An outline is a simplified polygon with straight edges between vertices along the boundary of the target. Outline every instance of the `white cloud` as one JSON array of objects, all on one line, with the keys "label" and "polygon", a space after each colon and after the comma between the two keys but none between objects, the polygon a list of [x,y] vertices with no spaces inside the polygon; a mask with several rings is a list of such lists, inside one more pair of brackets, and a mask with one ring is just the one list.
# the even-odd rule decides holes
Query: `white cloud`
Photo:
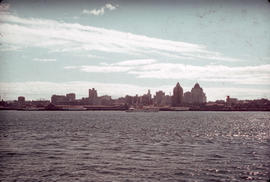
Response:
[{"label": "white cloud", "polygon": [[115,66],[109,65],[105,65],[107,66],[66,66],[63,68],[68,70],[73,69],[78,69],[84,72],[101,73],[111,73],[122,72],[126,72],[132,69],[129,67]]},{"label": "white cloud", "polygon": [[116,9],[118,6],[118,5],[115,6],[109,3],[107,4],[104,5],[106,6],[103,6],[98,9],[89,10],[85,9],[81,12],[84,14],[89,14],[93,15],[98,16],[104,15],[106,9],[111,11]]},{"label": "white cloud", "polygon": [[129,72],[130,74],[134,74],[140,78],[146,78],[169,79],[177,79],[198,80],[212,82],[227,82],[241,84],[255,84],[270,85],[270,65],[249,66],[237,67],[231,67],[220,65],[195,66],[190,65],[167,63],[158,63],[156,64],[146,65],[139,69]]},{"label": "white cloud", "polygon": [[80,66],[80,70],[85,72],[89,72],[104,73],[122,72],[126,72],[132,69],[130,67],[114,66]]},{"label": "white cloud", "polygon": [[78,69],[80,67],[76,66],[66,66],[63,68],[69,70],[72,69]]},{"label": "white cloud", "polygon": [[[113,98],[124,96],[127,94],[130,95],[141,95],[147,93],[147,90],[150,89],[152,94],[159,90],[162,90],[166,92],[166,94],[172,93],[173,87],[176,85],[163,85],[155,87],[148,87],[129,84],[100,83],[96,82],[88,82],[75,81],[71,82],[63,82],[59,83],[55,82],[0,82],[0,94],[2,99],[8,100],[17,99],[18,96],[26,96],[26,100],[35,99],[39,99],[41,98],[50,99],[51,95],[55,94],[59,94],[63,95],[67,93],[74,92],[77,98],[86,97],[88,96],[88,88],[96,88],[99,96],[107,94],[113,96]],[[266,98],[270,98],[269,90],[265,89],[249,88],[240,88],[228,87],[230,88],[202,87],[206,93],[208,100],[212,100],[223,99],[228,95],[242,99]],[[190,90],[191,88],[184,87],[184,91]]]},{"label": "white cloud", "polygon": [[32,47],[41,47],[49,49],[49,52],[62,52],[83,51],[89,54],[90,51],[102,51],[100,52],[140,55],[143,57],[151,58],[156,55],[161,55],[168,58],[173,57],[183,60],[214,60],[224,62],[239,61],[239,59],[227,57],[220,53],[207,50],[206,46],[183,42],[161,39],[150,37],[112,30],[77,24],[65,23],[52,20],[43,19],[23,18],[7,14],[0,17],[1,22],[0,27],[0,31],[3,36],[0,40],[2,44],[15,46],[15,45],[21,48]]},{"label": "white cloud", "polygon": [[119,7],[119,5],[115,5],[115,6],[109,3],[108,2],[105,6],[106,8],[110,10],[114,10]]},{"label": "white cloud", "polygon": [[[215,65],[197,66],[187,65],[175,63],[160,63],[153,59],[139,59],[137,60],[130,60],[118,62],[111,64],[105,63],[101,63],[96,66],[89,65],[79,66],[73,67],[73,69],[78,69],[85,72],[106,73],[124,72],[127,74],[132,74],[139,78],[171,79],[182,80],[195,80],[211,82],[222,82],[252,85],[270,85],[270,64],[265,65],[236,67],[230,67],[222,65]],[[69,69],[68,65],[65,69]]]},{"label": "white cloud", "polygon": [[55,59],[49,59],[37,58],[32,59],[35,61],[42,62],[54,62],[57,60]]},{"label": "white cloud", "polygon": [[66,66],[63,68],[68,70],[71,69],[78,69],[81,71],[85,72],[100,73],[112,73],[123,72],[127,72],[132,70],[137,66],[142,66],[157,62],[155,61],[157,60],[149,59],[139,59],[135,60],[130,60],[114,63],[113,64],[103,63],[103,62],[96,66],[92,65],[74,66]]},{"label": "white cloud", "polygon": [[103,7],[99,9],[88,10],[84,9],[83,12],[83,14],[91,14],[97,16],[105,14],[104,13],[104,9],[106,8]]},{"label": "white cloud", "polygon": [[157,62],[156,60],[152,59],[137,59],[133,60],[129,60],[120,62],[114,63],[114,65],[127,66],[131,66],[146,65],[151,64]]}]

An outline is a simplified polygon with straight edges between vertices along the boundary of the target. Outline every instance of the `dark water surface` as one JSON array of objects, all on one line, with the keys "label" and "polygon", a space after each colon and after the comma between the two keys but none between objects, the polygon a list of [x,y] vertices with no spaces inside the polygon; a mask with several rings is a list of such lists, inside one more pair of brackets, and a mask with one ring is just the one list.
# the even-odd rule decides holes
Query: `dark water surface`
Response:
[{"label": "dark water surface", "polygon": [[108,181],[268,181],[270,172],[270,112],[169,112],[147,113],[135,113],[100,111],[93,112],[89,111],[60,112],[34,111],[0,111],[0,181]]}]

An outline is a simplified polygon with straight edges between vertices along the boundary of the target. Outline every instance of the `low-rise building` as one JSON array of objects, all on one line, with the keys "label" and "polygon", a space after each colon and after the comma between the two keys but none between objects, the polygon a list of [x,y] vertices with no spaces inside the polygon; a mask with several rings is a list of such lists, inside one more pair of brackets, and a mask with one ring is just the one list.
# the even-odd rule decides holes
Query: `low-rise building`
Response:
[{"label": "low-rise building", "polygon": [[62,104],[66,104],[67,103],[67,99],[65,95],[52,95],[51,99],[51,103],[57,105]]}]

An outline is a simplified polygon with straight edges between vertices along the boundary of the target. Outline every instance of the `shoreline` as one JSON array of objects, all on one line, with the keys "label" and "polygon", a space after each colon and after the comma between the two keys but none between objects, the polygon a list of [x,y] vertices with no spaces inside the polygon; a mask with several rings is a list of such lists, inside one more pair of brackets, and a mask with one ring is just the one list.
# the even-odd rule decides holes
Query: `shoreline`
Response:
[{"label": "shoreline", "polygon": [[[59,109],[52,110],[48,109],[24,109],[6,108],[0,108],[0,111],[66,111],[64,112],[73,111],[108,111],[127,111],[129,110],[121,109],[93,109],[77,110]],[[246,109],[234,110],[236,109],[228,110],[226,109],[222,110],[218,109],[208,110],[203,109],[201,110],[177,110],[170,109],[166,110],[160,110],[157,112],[189,112],[198,111],[202,112],[213,111],[220,112],[218,111],[225,112],[270,112],[270,110],[256,109],[252,109],[248,110]],[[148,111],[132,111],[135,112],[150,112]]]}]

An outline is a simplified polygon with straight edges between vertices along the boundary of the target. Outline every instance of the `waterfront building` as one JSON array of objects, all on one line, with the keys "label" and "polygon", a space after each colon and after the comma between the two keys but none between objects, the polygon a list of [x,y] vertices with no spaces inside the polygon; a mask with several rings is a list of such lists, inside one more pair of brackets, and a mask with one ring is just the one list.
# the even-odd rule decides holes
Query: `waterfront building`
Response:
[{"label": "waterfront building", "polygon": [[184,93],[184,95],[183,102],[187,104],[191,104],[192,102],[192,95],[190,91],[188,91]]},{"label": "waterfront building", "polygon": [[112,100],[111,96],[105,95],[98,97],[98,104],[103,105],[112,105]]},{"label": "waterfront building", "polygon": [[163,99],[164,96],[165,98],[165,92],[164,92],[160,90],[161,91],[157,91],[155,96],[154,97],[154,104],[159,106],[159,104],[160,106]]},{"label": "waterfront building", "polygon": [[152,103],[152,97],[149,89],[146,95],[145,93],[144,95],[140,97],[140,99],[139,103],[142,105],[151,105]]},{"label": "waterfront building", "polygon": [[172,104],[172,100],[171,96],[167,95],[166,94],[163,98],[162,96],[162,100],[160,105],[163,106],[168,106]]},{"label": "waterfront building", "polygon": [[192,89],[191,91],[192,101],[193,104],[199,104],[206,103],[206,96],[204,92],[203,91],[203,90],[197,82]]},{"label": "waterfront building", "polygon": [[50,104],[50,101],[48,100],[32,100],[31,103],[32,106],[37,107],[44,107]]},{"label": "waterfront building", "polygon": [[80,105],[89,105],[89,98],[87,97],[82,97],[81,99],[77,100],[77,103]]},{"label": "waterfront building", "polygon": [[66,98],[68,102],[74,102],[76,98],[76,97],[75,93],[68,93],[67,95],[66,93]]},{"label": "waterfront building", "polygon": [[129,104],[127,105],[132,105],[134,102],[134,97],[127,95],[125,97],[125,103]]},{"label": "waterfront building", "polygon": [[148,89],[147,96],[147,100],[148,98],[147,103],[149,105],[153,104],[152,103],[152,96],[150,92],[150,89]]},{"label": "waterfront building", "polygon": [[97,100],[98,96],[97,94],[97,90],[94,89],[96,88],[91,88],[93,89],[89,89],[89,94],[88,98],[89,100],[89,104],[97,104]]},{"label": "waterfront building", "polygon": [[238,103],[238,99],[236,98],[232,98],[229,96],[227,96],[226,99],[226,104],[227,106],[231,106],[237,104]]},{"label": "waterfront building", "polygon": [[180,85],[178,81],[177,83],[173,90],[172,102],[172,106],[180,106],[183,102],[183,89]]},{"label": "waterfront building", "polygon": [[113,103],[115,104],[113,105],[125,105],[123,104],[127,103],[124,97],[119,97],[121,98],[115,99]]},{"label": "waterfront building", "polygon": [[19,96],[18,99],[18,104],[20,105],[24,105],[25,103],[25,97],[21,96]]},{"label": "waterfront building", "polygon": [[87,96],[91,99],[96,99],[97,97],[97,90],[94,89],[96,88],[91,88],[93,89],[89,89],[89,96]]},{"label": "waterfront building", "polygon": [[132,104],[135,105],[139,105],[140,103],[139,104],[140,100],[140,98],[137,93],[133,98]]},{"label": "waterfront building", "polygon": [[220,104],[221,104],[225,105],[225,101],[223,100],[216,100],[215,103]]},{"label": "waterfront building", "polygon": [[51,99],[51,103],[56,105],[59,104],[66,104],[67,103],[67,99],[65,95],[52,95]]}]

